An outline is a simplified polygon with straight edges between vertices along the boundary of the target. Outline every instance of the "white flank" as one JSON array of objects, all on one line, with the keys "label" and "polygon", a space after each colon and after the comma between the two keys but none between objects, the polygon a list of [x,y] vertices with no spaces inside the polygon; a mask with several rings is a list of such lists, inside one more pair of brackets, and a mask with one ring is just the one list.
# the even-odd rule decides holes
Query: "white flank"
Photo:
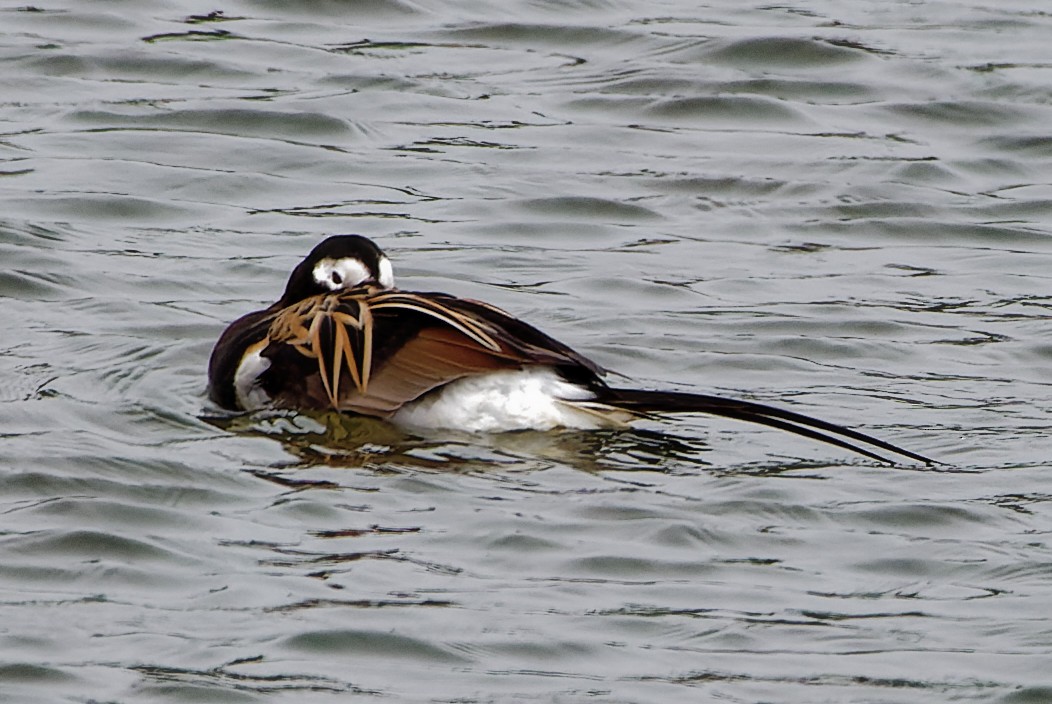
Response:
[{"label": "white flank", "polygon": [[265,392],[258,384],[258,377],[268,369],[271,364],[270,360],[261,356],[263,344],[258,344],[246,351],[235,373],[234,384],[237,403],[242,409],[250,411],[266,407],[270,400]]},{"label": "white flank", "polygon": [[421,429],[453,429],[471,432],[499,432],[521,430],[550,430],[556,428],[593,429],[619,425],[625,417],[612,417],[603,412],[615,410],[587,404],[594,396],[589,390],[565,381],[551,368],[538,367],[529,369],[495,372],[466,378],[453,382],[422,400],[404,407],[391,418],[396,424]]}]

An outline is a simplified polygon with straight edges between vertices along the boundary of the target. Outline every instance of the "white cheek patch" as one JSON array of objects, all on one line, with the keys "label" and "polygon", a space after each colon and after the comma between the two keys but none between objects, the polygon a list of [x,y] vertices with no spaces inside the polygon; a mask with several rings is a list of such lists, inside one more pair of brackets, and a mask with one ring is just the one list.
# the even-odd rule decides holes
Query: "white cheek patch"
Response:
[{"label": "white cheek patch", "polygon": [[355,258],[343,258],[339,259],[325,258],[316,264],[313,271],[314,280],[320,285],[332,291],[352,288],[371,278],[371,274],[362,262]]},{"label": "white cheek patch", "polygon": [[394,288],[393,266],[388,258],[385,256],[379,260],[379,272],[378,283],[385,288]]}]

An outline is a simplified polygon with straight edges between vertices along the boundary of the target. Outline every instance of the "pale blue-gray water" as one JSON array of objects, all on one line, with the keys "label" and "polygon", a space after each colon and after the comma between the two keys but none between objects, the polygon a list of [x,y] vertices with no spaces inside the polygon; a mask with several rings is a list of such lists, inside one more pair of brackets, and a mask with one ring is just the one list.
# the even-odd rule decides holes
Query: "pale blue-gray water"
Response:
[{"label": "pale blue-gray water", "polygon": [[[385,702],[1047,703],[1052,700],[1052,19],[1046,2],[825,1],[765,3],[618,0],[106,2],[51,1],[0,6],[0,702],[28,703]],[[699,416],[649,421],[629,432],[408,435],[381,423],[280,414],[225,418],[205,398],[205,368],[212,343],[230,320],[275,301],[292,266],[327,233],[373,236],[391,255],[401,287],[467,295],[504,307],[623,375],[617,384],[717,393],[771,403],[858,428],[943,462],[889,466],[773,430]]]}]

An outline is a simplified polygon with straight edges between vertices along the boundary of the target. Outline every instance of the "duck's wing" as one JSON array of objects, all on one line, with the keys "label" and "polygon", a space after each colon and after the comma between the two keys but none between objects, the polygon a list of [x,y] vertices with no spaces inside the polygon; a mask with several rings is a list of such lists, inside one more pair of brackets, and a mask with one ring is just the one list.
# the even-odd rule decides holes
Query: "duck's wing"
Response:
[{"label": "duck's wing", "polygon": [[279,405],[330,408],[386,418],[429,391],[466,376],[534,365],[554,366],[587,382],[597,378],[599,368],[581,355],[499,309],[480,302],[439,294],[370,289],[313,296],[278,313],[268,333],[269,343],[263,355],[273,361],[272,383],[289,374],[280,370],[295,367],[299,381],[289,381],[273,395]]}]

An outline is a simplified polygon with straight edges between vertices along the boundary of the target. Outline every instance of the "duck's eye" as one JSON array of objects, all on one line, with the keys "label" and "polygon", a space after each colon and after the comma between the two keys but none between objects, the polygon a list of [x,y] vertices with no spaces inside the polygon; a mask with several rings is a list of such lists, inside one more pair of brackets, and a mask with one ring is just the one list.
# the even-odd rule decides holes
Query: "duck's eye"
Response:
[{"label": "duck's eye", "polygon": [[331,280],[334,284],[338,286],[343,283],[343,278],[338,272],[334,271],[331,274]]}]

